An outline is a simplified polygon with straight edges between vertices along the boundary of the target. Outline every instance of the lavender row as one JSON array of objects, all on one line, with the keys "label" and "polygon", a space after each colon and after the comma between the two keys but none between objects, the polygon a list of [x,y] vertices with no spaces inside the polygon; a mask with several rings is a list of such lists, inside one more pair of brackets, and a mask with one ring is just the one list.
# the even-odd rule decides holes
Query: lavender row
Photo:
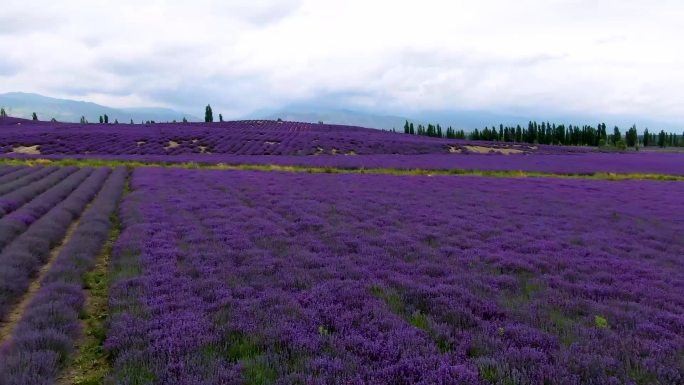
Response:
[{"label": "lavender row", "polygon": [[[67,197],[93,172],[93,168],[83,168],[67,177],[63,181],[44,193],[36,197],[24,206],[0,219],[0,251],[18,235],[25,231],[28,227],[56,205]],[[93,178],[96,180],[104,181],[108,174],[108,169],[97,169]]]},{"label": "lavender row", "polygon": [[66,168],[61,168],[34,182],[26,186],[17,189],[0,197],[0,217],[12,212],[21,206],[32,200],[36,196],[44,192],[78,170],[76,167],[64,167]]},{"label": "lavender row", "polygon": [[684,225],[681,218],[683,186],[677,183],[427,177],[397,177],[378,175],[329,175],[160,169],[136,169],[132,180],[134,191],[123,210],[134,225],[124,231],[117,246],[120,279],[111,292],[112,322],[106,345],[114,360],[113,383],[209,384],[213,383],[338,384],[530,383],[544,384],[677,383],[682,382],[681,351],[684,341],[683,261],[684,245],[680,240]]},{"label": "lavender row", "polygon": [[0,178],[5,176],[6,175],[16,172],[20,170],[20,167],[12,166],[0,166]]},{"label": "lavender row", "polygon": [[12,171],[2,175],[0,178],[0,185],[4,185],[6,183],[15,181],[27,175],[40,170],[40,168],[36,167],[16,167]]},{"label": "lavender row", "polygon": [[127,173],[125,167],[114,170],[91,205],[81,218],[73,236],[57,256],[54,264],[42,282],[41,287],[29,304],[10,341],[0,348],[0,376],[2,384],[54,384],[63,365],[72,351],[75,343],[81,332],[79,313],[83,310],[85,299],[82,287],[84,274],[94,267],[98,255],[107,239],[111,225],[110,217],[116,208],[123,189]]},{"label": "lavender row", "polygon": [[110,155],[39,156],[40,158],[57,159],[71,158],[167,163],[184,163],[246,165],[270,165],[312,167],[325,167],[355,169],[389,168],[394,169],[456,170],[507,171],[521,171],[572,174],[616,173],[648,173],[684,176],[684,153],[649,152],[629,153],[607,153],[589,152],[580,154],[560,154],[498,155],[474,154],[446,155],[400,155],[318,156],[281,156],[197,155],[122,155],[118,156]]},{"label": "lavender row", "polygon": [[49,257],[51,249],[60,243],[64,237],[70,224],[78,217],[86,206],[100,189],[102,181],[97,174],[93,174],[82,183],[74,192],[35,222],[0,253],[0,320],[5,319],[11,307],[27,289],[32,278]]},{"label": "lavender row", "polygon": [[47,167],[45,168],[37,168],[27,175],[20,178],[11,180],[0,185],[0,195],[8,194],[16,190],[30,185],[35,182],[40,180],[57,171],[59,169],[55,167]]}]

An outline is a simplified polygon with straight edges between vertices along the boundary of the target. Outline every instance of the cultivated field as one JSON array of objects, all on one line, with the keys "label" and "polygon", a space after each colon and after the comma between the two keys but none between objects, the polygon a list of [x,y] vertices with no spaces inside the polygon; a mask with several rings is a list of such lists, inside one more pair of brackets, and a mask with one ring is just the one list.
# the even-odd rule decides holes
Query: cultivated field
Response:
[{"label": "cultivated field", "polygon": [[0,159],[0,385],[19,384],[422,384],[570,385],[593,384],[684,384],[684,155],[668,153],[599,153],[590,149],[520,146],[521,153],[502,154],[512,144],[478,143],[500,154],[474,154],[473,143],[333,126],[270,122],[232,122],[214,126],[34,125],[7,120],[0,141],[9,157]]}]

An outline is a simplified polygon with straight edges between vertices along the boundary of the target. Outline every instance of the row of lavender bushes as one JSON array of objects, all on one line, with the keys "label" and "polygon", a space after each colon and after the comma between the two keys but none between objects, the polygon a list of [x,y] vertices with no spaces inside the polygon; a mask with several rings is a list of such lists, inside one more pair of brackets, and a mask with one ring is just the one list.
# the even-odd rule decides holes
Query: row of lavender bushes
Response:
[{"label": "row of lavender bushes", "polygon": [[37,196],[48,190],[74,173],[79,169],[75,167],[65,167],[59,169],[40,179],[28,185],[12,191],[0,197],[0,217],[4,216],[8,213],[13,212],[30,201]]},{"label": "row of lavender bushes", "polygon": [[10,172],[3,174],[0,178],[0,185],[4,185],[10,183],[15,184],[21,179],[30,174],[36,172],[42,172],[43,168],[41,167],[8,167]]},{"label": "row of lavender bushes", "polygon": [[[217,155],[51,155],[42,155],[36,157],[52,159],[110,160],[128,162],[150,162],[170,164],[182,163],[244,165],[271,165],[326,168],[363,169],[382,168],[408,170],[416,169],[423,170],[509,171],[537,172],[571,174],[617,173],[623,174],[644,173],[684,176],[684,153],[649,152],[611,153],[588,152],[581,154],[536,154],[503,156],[491,154],[463,155],[455,156],[447,154],[417,155],[376,155],[342,156],[323,155],[313,156]],[[19,156],[26,159],[34,158],[37,156]]]},{"label": "row of lavender bushes", "polygon": [[110,218],[115,212],[126,180],[127,172],[126,168],[119,168],[114,170],[91,205],[82,216],[72,237],[57,256],[53,265],[41,283],[41,288],[31,300],[11,339],[0,348],[0,379],[0,383],[9,385],[30,384],[55,384],[59,371],[72,351],[81,331],[79,316],[84,307],[85,297],[82,286],[84,274],[95,266],[99,254],[108,237],[112,223]]},{"label": "row of lavender bushes", "polygon": [[46,168],[38,167],[34,169],[30,169],[30,173],[24,176],[17,178],[13,178],[9,181],[0,184],[0,195],[9,193],[17,189],[25,187],[35,182],[44,178],[48,175],[57,171],[59,169],[55,167],[48,167]]},{"label": "row of lavender bushes", "polygon": [[[93,168],[83,168],[64,178],[63,173],[55,173],[51,175],[56,177],[55,181],[62,181],[56,184],[52,183],[53,187],[39,195],[35,194],[40,189],[22,189],[14,192],[12,202],[28,202],[14,211],[0,218],[0,251],[17,236],[25,231],[28,227],[70,194],[93,172]],[[4,203],[7,196],[2,196],[0,202]],[[48,177],[40,181],[51,182]],[[72,171],[65,168],[64,171]]]},{"label": "row of lavender bushes", "polygon": [[0,179],[0,183],[3,183],[2,180],[7,180],[10,178],[3,178],[7,175],[12,174],[19,171],[24,169],[24,167],[18,166],[0,166]]},{"label": "row of lavender bushes", "polygon": [[43,264],[48,260],[51,249],[60,243],[66,234],[69,226],[74,220],[80,216],[83,210],[101,188],[103,178],[102,174],[111,171],[107,169],[101,169],[95,172],[65,199],[52,208],[43,216],[37,220],[12,242],[4,248],[0,254],[0,320],[4,320],[12,306],[26,291],[32,278]]}]

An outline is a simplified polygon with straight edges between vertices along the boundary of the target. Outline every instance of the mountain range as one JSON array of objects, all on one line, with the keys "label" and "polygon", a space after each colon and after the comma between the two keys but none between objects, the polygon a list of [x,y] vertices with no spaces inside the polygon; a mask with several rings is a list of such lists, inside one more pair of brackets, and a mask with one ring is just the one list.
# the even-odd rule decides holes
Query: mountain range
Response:
[{"label": "mountain range", "polygon": [[106,114],[111,122],[117,120],[123,123],[132,120],[136,123],[143,121],[152,121],[163,122],[176,120],[181,121],[184,117],[191,121],[199,121],[198,117],[171,109],[154,107],[148,108],[115,108],[104,106],[91,102],[54,98],[30,93],[13,92],[0,95],[0,106],[4,107],[8,115],[23,118],[31,118],[34,111],[40,120],[48,120],[55,119],[62,122],[79,122],[82,116],[89,122],[97,122],[101,116]]},{"label": "mountain range", "polygon": [[[520,113],[508,113],[452,109],[448,110],[416,112],[406,116],[369,110],[356,110],[332,107],[311,102],[257,111],[238,118],[243,119],[279,119],[315,123],[320,122],[401,131],[406,120],[415,124],[438,123],[445,127],[450,126],[468,131],[486,126],[511,125],[526,125],[528,121],[544,121],[577,125],[595,125],[600,122],[605,122],[609,128],[616,125],[623,130],[635,123],[640,130],[646,126],[653,131],[662,129],[673,132],[680,133],[684,125],[677,122],[660,121],[637,116],[621,115],[596,116],[587,114],[576,114],[542,113],[538,114]],[[132,120],[136,123],[147,121],[165,122],[180,121],[184,118],[191,122],[204,120],[198,116],[168,108],[150,107],[126,108],[113,108],[86,101],[54,98],[36,94],[19,92],[0,94],[0,107],[4,107],[10,116],[29,118],[35,111],[41,121],[53,119],[65,122],[78,122],[83,115],[89,122],[97,122],[101,115],[107,114],[111,123],[116,120],[123,123]],[[199,107],[202,114],[205,108]]]}]

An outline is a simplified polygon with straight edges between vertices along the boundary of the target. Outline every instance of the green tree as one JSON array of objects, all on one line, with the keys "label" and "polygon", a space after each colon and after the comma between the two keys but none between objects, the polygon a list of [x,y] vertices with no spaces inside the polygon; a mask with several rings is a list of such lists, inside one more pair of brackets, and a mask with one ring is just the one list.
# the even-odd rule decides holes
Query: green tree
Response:
[{"label": "green tree", "polygon": [[187,117],[183,117],[183,121],[182,119],[183,123],[187,123],[188,122],[186,118]]},{"label": "green tree", "polygon": [[627,132],[626,131],[625,138],[626,146],[630,147],[634,147],[637,145],[638,137],[637,130],[635,125],[631,126]]},{"label": "green tree", "polygon": [[651,145],[650,138],[651,140],[651,137],[649,133],[648,128],[645,128],[643,136],[643,146],[645,147]]},{"label": "green tree", "polygon": [[666,145],[666,133],[662,129],[658,135],[658,146],[661,147],[665,147]]},{"label": "green tree", "polygon": [[107,114],[105,114],[104,117],[104,123],[107,124],[109,123],[109,118]]},{"label": "green tree", "polygon": [[[224,122],[222,114],[219,114],[219,120],[220,122]],[[320,121],[319,123],[321,123]]]},{"label": "green tree", "polygon": [[405,134],[409,134],[410,132],[410,128],[408,120],[406,120],[404,126],[404,132]]},{"label": "green tree", "polygon": [[615,125],[614,130],[612,137],[612,141],[614,145],[615,144],[622,139],[622,136],[620,131],[618,127],[616,126]]},{"label": "green tree", "polygon": [[3,106],[1,109],[0,107],[0,117],[7,117],[7,114]]},{"label": "green tree", "polygon": [[99,123],[102,124],[104,123],[104,119],[103,116],[99,116]]},{"label": "green tree", "polygon": [[212,109],[210,105],[207,105],[205,109],[205,122],[209,123],[212,122],[213,122],[213,114]]},{"label": "green tree", "polygon": [[83,116],[81,116],[80,120],[80,124],[86,124],[87,122],[86,123],[86,118]]},{"label": "green tree", "polygon": [[34,113],[33,111],[32,116],[32,120],[34,121],[38,121],[38,117],[35,111]]}]

